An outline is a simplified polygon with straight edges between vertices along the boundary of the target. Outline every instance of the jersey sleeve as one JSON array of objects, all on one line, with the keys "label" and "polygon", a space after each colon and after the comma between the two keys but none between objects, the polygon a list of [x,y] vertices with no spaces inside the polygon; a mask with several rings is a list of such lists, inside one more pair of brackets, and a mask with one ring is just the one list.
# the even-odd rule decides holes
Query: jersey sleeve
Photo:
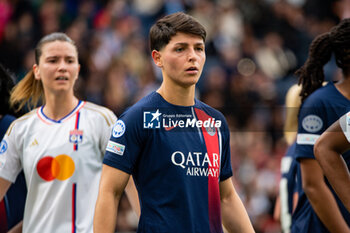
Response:
[{"label": "jersey sleeve", "polygon": [[349,112],[345,114],[339,119],[339,123],[343,132],[345,136],[349,142],[350,144],[350,112]]},{"label": "jersey sleeve", "polygon": [[308,158],[315,159],[313,152],[313,147],[316,141],[325,130],[326,128],[325,110],[316,98],[311,100],[307,100],[302,106],[299,113],[298,120],[298,131],[297,135],[296,156],[297,160],[304,158]]},{"label": "jersey sleeve", "polygon": [[230,132],[226,122],[224,118],[223,121],[223,126],[221,132],[220,132],[222,139],[221,138],[222,144],[222,160],[221,164],[220,181],[223,181],[232,176],[231,156],[230,149]]},{"label": "jersey sleeve", "polygon": [[15,139],[21,137],[16,137],[16,136],[15,132],[16,128],[15,126],[11,125],[8,130],[1,142],[0,147],[0,177],[1,177],[13,183],[15,182],[17,176],[22,169],[22,165],[21,165],[19,149],[20,142]]},{"label": "jersey sleeve", "polygon": [[105,109],[106,120],[100,122],[102,123],[101,128],[97,129],[102,133],[100,139],[100,150],[101,150],[103,154],[105,154],[108,141],[111,135],[111,133],[113,126],[117,119],[116,115],[111,111],[109,109]]},{"label": "jersey sleeve", "polygon": [[105,164],[123,171],[131,175],[133,171],[142,147],[143,138],[144,138],[142,126],[142,114],[140,110],[134,109],[130,109],[123,114],[114,124],[110,138],[107,144],[106,151],[103,163]]}]

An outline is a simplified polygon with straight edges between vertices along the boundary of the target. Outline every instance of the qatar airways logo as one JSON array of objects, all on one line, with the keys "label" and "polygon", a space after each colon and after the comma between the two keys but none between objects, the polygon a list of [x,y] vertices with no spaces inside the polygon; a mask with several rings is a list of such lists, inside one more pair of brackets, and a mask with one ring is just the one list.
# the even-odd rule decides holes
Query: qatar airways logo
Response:
[{"label": "qatar airways logo", "polygon": [[175,151],[171,156],[171,162],[176,166],[181,167],[185,171],[187,176],[197,176],[214,177],[219,178],[219,163],[220,165],[219,156],[217,153],[207,154],[209,153],[196,152],[192,152],[184,153],[180,151]]},{"label": "qatar airways logo", "polygon": [[206,120],[199,120],[195,118],[192,114],[162,114],[158,109],[155,111],[143,111],[143,128],[148,129],[155,129],[163,127],[164,129],[168,131],[176,127],[181,128],[199,128],[203,127],[207,129],[215,132],[215,128],[220,128],[222,123],[221,120],[217,120],[214,118],[210,118]]}]

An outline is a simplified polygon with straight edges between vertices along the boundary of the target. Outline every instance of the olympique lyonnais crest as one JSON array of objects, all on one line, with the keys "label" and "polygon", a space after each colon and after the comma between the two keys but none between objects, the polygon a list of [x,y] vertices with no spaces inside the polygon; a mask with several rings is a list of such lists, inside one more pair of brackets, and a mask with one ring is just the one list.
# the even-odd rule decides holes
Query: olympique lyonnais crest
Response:
[{"label": "olympique lyonnais crest", "polygon": [[72,143],[77,144],[82,142],[83,138],[83,131],[81,130],[75,129],[70,131],[69,140]]}]

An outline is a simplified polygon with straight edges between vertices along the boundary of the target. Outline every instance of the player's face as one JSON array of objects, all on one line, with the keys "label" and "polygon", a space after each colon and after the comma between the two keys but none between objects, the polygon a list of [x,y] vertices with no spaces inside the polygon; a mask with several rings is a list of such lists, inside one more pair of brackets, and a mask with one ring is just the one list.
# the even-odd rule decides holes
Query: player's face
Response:
[{"label": "player's face", "polygon": [[75,48],[71,43],[62,41],[55,41],[46,43],[42,47],[42,54],[39,60],[39,64],[35,64],[33,67],[36,79],[41,80],[44,88],[45,93],[54,93],[59,94],[63,92],[73,94],[73,88],[74,84],[78,77],[80,66],[78,62],[77,52]]},{"label": "player's face", "polygon": [[201,37],[189,34],[182,33],[178,33],[174,36],[173,36],[167,45],[159,51],[153,51],[152,56],[155,62],[158,67],[162,68],[163,76],[164,81],[172,85],[176,85],[184,87],[189,87],[195,85],[198,81],[202,72],[206,57],[205,52],[205,45],[203,40]]}]

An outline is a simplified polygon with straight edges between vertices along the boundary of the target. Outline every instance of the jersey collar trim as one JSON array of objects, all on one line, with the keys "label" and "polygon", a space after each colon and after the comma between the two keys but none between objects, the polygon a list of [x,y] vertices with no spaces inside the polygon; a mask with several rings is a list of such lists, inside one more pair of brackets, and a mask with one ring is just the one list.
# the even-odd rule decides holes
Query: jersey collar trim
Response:
[{"label": "jersey collar trim", "polygon": [[37,114],[40,120],[42,120],[44,123],[49,124],[62,123],[66,121],[73,116],[76,112],[80,111],[80,109],[87,103],[84,101],[79,100],[79,101],[76,107],[68,114],[59,120],[54,120],[46,116],[43,111],[44,106],[42,106],[37,110]]}]

